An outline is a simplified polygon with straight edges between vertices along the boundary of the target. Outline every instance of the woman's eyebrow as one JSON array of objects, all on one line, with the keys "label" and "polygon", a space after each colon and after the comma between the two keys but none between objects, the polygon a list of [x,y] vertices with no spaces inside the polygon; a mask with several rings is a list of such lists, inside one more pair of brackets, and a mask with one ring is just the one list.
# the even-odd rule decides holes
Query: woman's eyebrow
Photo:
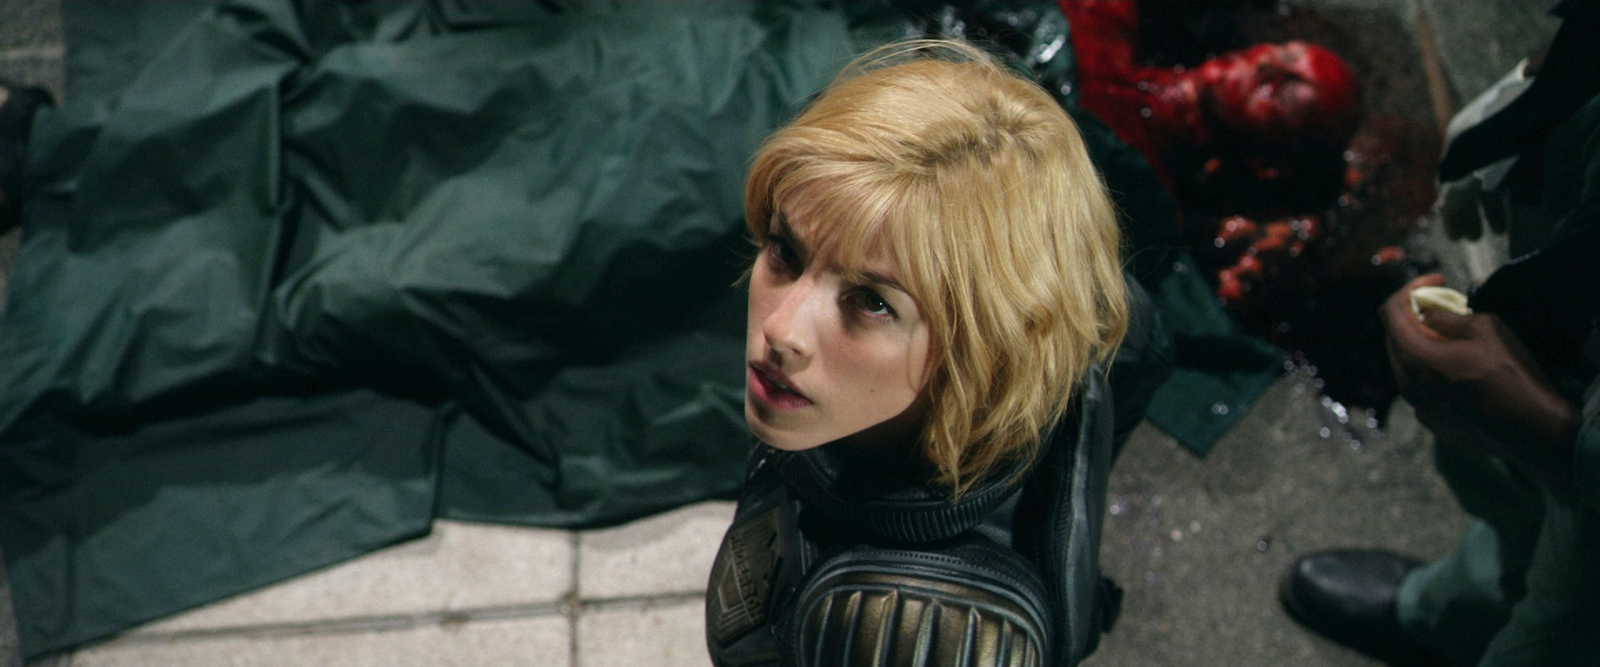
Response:
[{"label": "woman's eyebrow", "polygon": [[786,242],[796,254],[802,257],[806,256],[807,249],[803,241],[795,234],[785,213],[780,210],[775,217],[777,228],[777,235]]},{"label": "woman's eyebrow", "polygon": [[860,274],[867,282],[884,285],[909,294],[907,290],[895,280],[888,276],[878,273],[870,271],[864,271]]}]

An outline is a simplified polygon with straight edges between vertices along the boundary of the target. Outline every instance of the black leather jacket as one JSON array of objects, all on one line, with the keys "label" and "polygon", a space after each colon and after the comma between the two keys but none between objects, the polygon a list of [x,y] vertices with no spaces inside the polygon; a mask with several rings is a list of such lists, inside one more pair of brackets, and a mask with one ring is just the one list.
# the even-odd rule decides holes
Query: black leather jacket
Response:
[{"label": "black leather jacket", "polygon": [[1092,650],[1114,611],[1114,598],[1098,571],[1099,538],[1113,445],[1110,397],[1102,370],[1093,369],[1067,415],[1048,437],[1039,460],[998,474],[954,502],[917,480],[926,476],[824,447],[793,453],[758,444],[752,454],[734,522],[725,536],[708,585],[706,619],[708,646],[716,665],[1073,665]]}]

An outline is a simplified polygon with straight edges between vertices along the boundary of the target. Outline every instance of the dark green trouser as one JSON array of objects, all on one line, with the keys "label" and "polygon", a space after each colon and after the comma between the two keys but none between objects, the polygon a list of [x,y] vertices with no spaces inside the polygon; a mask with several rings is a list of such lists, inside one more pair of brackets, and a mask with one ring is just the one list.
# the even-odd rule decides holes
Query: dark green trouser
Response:
[{"label": "dark green trouser", "polygon": [[1399,594],[1399,618],[1408,631],[1457,666],[1600,665],[1600,525],[1594,512],[1556,497],[1500,460],[1441,445],[1435,448],[1437,465],[1465,510],[1479,519],[1465,532],[1456,550],[1414,572],[1404,581]]}]

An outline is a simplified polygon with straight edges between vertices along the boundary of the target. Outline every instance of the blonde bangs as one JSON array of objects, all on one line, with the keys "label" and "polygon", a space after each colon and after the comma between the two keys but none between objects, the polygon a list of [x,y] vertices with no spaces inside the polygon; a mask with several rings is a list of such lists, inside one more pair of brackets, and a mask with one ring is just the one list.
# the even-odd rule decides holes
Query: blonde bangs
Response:
[{"label": "blonde bangs", "polygon": [[[826,222],[813,241],[817,251],[836,260],[847,279],[864,282],[863,257],[872,252],[889,251],[891,262],[903,272],[907,269],[904,235],[908,226],[907,203],[916,199],[917,182],[862,156],[849,154],[856,140],[849,133],[797,123],[772,135],[759,152],[746,183],[746,225],[755,244],[764,244],[773,219],[788,203],[805,199],[809,217]],[[905,286],[920,308],[929,283],[913,281]],[[848,125],[851,119],[841,118],[842,124]]]}]

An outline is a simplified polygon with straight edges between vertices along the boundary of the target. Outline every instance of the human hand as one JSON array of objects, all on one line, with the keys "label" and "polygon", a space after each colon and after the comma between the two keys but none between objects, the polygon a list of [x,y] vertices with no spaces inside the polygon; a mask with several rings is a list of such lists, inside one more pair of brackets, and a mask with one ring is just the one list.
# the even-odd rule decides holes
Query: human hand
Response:
[{"label": "human hand", "polygon": [[1515,461],[1547,480],[1561,485],[1570,479],[1573,442],[1579,422],[1579,411],[1556,391],[1521,342],[1497,315],[1489,314],[1461,315],[1443,311],[1426,312],[1420,322],[1410,306],[1410,292],[1420,286],[1442,286],[1444,278],[1436,273],[1414,279],[1389,298],[1382,308],[1391,366],[1401,392],[1415,408],[1418,419],[1442,441]]}]

